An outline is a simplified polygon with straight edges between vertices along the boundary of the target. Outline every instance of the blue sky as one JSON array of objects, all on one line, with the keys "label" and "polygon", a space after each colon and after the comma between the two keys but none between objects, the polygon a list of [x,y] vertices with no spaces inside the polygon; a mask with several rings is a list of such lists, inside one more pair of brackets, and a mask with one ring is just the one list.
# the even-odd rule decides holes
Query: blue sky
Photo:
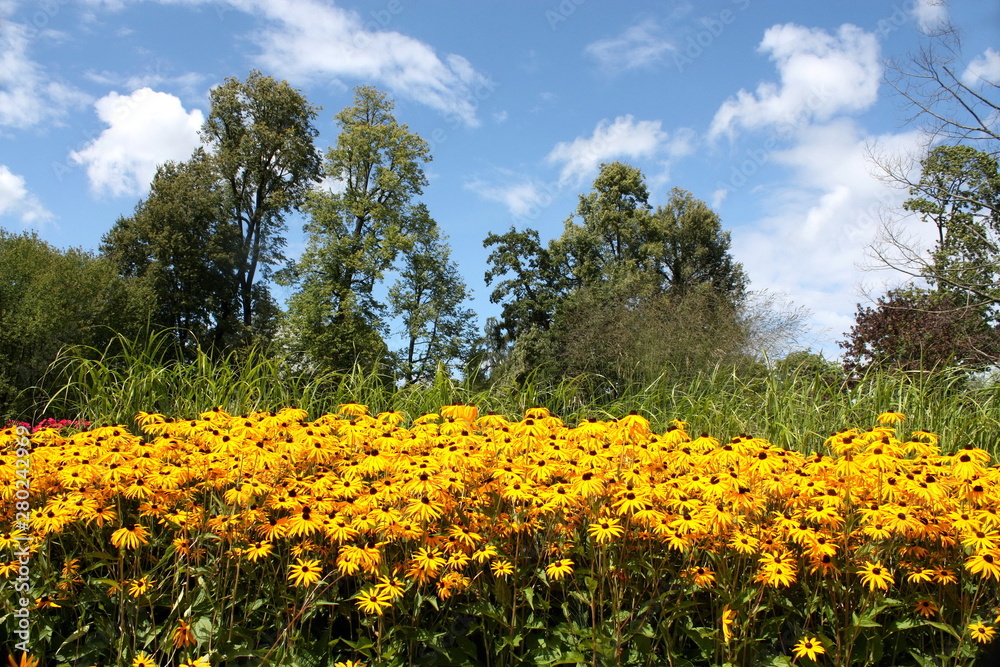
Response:
[{"label": "blue sky", "polygon": [[[157,164],[189,157],[208,106],[208,91],[227,77],[244,78],[252,68],[290,82],[322,109],[317,125],[322,151],[337,140],[333,116],[352,101],[354,85],[373,84],[396,100],[395,117],[431,143],[433,156],[423,200],[450,238],[453,255],[474,294],[473,308],[484,318],[497,313],[484,282],[486,234],[531,226],[545,239],[557,237],[604,161],[622,160],[643,169],[655,204],[664,203],[671,188],[682,187],[713,206],[732,235],[734,257],[743,263],[755,288],[809,309],[810,334],[801,342],[832,357],[865,292],[878,294],[902,276],[863,269],[882,220],[907,194],[876,179],[868,154],[873,145],[886,154],[916,157],[926,141],[883,78],[886,59],[905,59],[927,42],[926,33],[950,22],[962,35],[961,76],[973,84],[1000,79],[1000,3],[963,0],[949,5],[930,0],[816,2],[745,0],[690,2],[617,2],[590,0],[439,2],[296,0],[0,0],[0,225],[11,231],[32,229],[55,246],[96,249],[103,235],[144,196]],[[301,218],[289,220],[287,255],[295,258],[304,246]]]}]

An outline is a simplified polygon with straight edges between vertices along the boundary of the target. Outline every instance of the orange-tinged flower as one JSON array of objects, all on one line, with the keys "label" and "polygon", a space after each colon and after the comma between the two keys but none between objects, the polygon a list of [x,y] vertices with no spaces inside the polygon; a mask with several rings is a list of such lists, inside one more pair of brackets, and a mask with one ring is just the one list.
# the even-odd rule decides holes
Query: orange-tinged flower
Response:
[{"label": "orange-tinged flower", "polygon": [[183,649],[187,647],[196,645],[197,640],[192,631],[190,624],[185,620],[179,618],[177,626],[172,634],[172,642],[174,647],[178,649]]},{"label": "orange-tinged flower", "polygon": [[933,601],[921,599],[916,602],[914,609],[916,612],[926,618],[932,618],[937,615],[939,610],[937,605]]}]

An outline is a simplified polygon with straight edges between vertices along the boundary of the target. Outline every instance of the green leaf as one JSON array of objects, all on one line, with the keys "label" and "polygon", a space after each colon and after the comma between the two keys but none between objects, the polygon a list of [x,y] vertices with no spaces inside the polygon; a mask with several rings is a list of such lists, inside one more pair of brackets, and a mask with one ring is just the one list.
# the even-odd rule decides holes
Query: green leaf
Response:
[{"label": "green leaf", "polygon": [[948,633],[956,638],[961,639],[961,634],[956,631],[955,628],[948,624],[932,621],[924,621],[925,624]]}]

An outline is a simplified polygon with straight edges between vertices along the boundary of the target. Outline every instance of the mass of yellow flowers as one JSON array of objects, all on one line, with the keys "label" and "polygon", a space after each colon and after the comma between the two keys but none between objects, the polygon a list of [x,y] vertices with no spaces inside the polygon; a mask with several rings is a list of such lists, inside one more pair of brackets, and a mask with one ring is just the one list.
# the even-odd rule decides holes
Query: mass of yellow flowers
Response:
[{"label": "mass of yellow flowers", "polygon": [[[522,572],[546,586],[564,586],[602,554],[654,554],[682,565],[675,571],[695,589],[724,596],[722,562],[750,563],[749,585],[780,590],[834,579],[854,585],[864,594],[905,598],[913,618],[934,620],[949,587],[1000,581],[1000,471],[986,451],[961,444],[946,454],[933,433],[902,431],[903,415],[885,412],[871,429],[848,429],[829,436],[820,452],[786,450],[746,434],[725,440],[690,433],[680,420],[656,432],[640,414],[568,424],[541,407],[528,410],[519,420],[480,412],[473,406],[455,405],[412,419],[396,411],[370,415],[365,405],[345,404],[335,413],[312,418],[299,408],[234,416],[218,408],[188,419],[141,413],[139,434],[119,425],[97,427],[69,435],[53,428],[32,434],[30,519],[16,517],[15,429],[0,431],[0,544],[2,577],[14,577],[18,562],[8,554],[28,536],[34,554],[79,532],[102,541],[109,553],[153,553],[198,562],[209,544],[222,545],[221,558],[250,565],[281,561],[286,587],[309,590],[354,582],[349,596],[359,613],[380,617],[417,588],[444,600],[465,594],[477,579],[503,579]],[[831,647],[815,627],[802,634],[794,654],[817,660]],[[741,610],[717,605],[719,641],[738,632]],[[132,596],[151,595],[170,578],[161,576],[130,582]],[[52,595],[69,605],[82,584],[75,570]],[[974,617],[970,632],[978,643],[993,639],[992,619]],[[197,638],[185,621],[171,629],[179,646],[195,644]]]}]

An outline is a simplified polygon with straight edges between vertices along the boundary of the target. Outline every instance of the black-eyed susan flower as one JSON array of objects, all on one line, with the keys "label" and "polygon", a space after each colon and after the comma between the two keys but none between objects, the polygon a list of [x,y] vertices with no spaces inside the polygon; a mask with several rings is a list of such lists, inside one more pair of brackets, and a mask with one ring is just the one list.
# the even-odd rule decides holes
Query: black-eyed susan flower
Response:
[{"label": "black-eyed susan flower", "polygon": [[867,561],[864,567],[859,569],[858,573],[861,577],[863,584],[873,591],[877,588],[884,591],[888,589],[889,585],[893,583],[894,579],[890,571],[879,562],[875,562]]},{"label": "black-eyed susan flower", "polygon": [[974,574],[978,574],[984,578],[994,578],[1000,581],[1000,551],[994,549],[989,551],[981,551],[966,560],[965,567]]},{"label": "black-eyed susan flower", "polygon": [[904,414],[897,412],[883,412],[876,417],[876,421],[880,424],[894,425],[902,422],[906,420],[906,416]]},{"label": "black-eyed susan flower", "polygon": [[174,647],[178,649],[183,649],[190,646],[194,646],[197,642],[196,638],[189,623],[183,619],[179,619],[178,624],[172,634],[172,642]]},{"label": "black-eyed susan flower", "polygon": [[288,578],[295,587],[309,586],[319,581],[322,575],[322,569],[318,559],[305,559],[298,558],[295,563],[289,567],[289,571]]},{"label": "black-eyed susan flower", "polygon": [[495,576],[502,577],[510,576],[515,570],[513,563],[506,559],[496,559],[490,563],[490,568]]},{"label": "black-eyed susan flower", "polygon": [[803,657],[815,661],[818,656],[824,654],[825,650],[818,638],[813,638],[805,637],[793,646],[793,653],[797,659]]},{"label": "black-eyed susan flower", "polygon": [[574,561],[568,558],[563,558],[548,564],[545,569],[546,575],[550,580],[558,580],[563,578],[573,572]]},{"label": "black-eyed susan flower", "polygon": [[732,638],[732,626],[736,623],[737,613],[727,605],[724,606],[721,618],[723,637],[724,642],[728,644]]},{"label": "black-eyed susan flower", "polygon": [[130,549],[136,549],[141,545],[148,544],[148,533],[143,525],[129,521],[111,535],[111,541],[112,545],[118,548]]},{"label": "black-eyed susan flower", "polygon": [[624,534],[624,530],[621,526],[618,520],[611,518],[603,518],[596,522],[590,524],[588,528],[588,533],[599,543],[607,542],[614,538],[619,537]]},{"label": "black-eyed susan flower", "polygon": [[926,618],[933,618],[938,614],[939,610],[938,606],[933,601],[922,599],[916,602],[914,606],[914,611],[922,616]]},{"label": "black-eyed susan flower", "polygon": [[992,627],[986,625],[980,622],[969,624],[967,627],[972,638],[976,641],[983,644],[991,642],[995,636],[996,630]]},{"label": "black-eyed susan flower", "polygon": [[372,588],[361,591],[355,596],[356,604],[361,611],[367,614],[382,615],[386,609],[392,606],[391,598],[387,592]]},{"label": "black-eyed susan flower", "polygon": [[132,667],[157,667],[157,663],[146,653],[143,651],[139,651],[134,657],[131,663]]}]

